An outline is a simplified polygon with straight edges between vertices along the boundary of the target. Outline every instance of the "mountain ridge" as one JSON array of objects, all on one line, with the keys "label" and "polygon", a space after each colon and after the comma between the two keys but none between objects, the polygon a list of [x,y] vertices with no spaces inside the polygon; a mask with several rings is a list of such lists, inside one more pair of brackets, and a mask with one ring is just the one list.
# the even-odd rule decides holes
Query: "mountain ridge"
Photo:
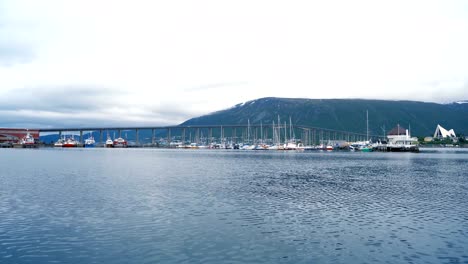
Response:
[{"label": "mountain ridge", "polygon": [[427,136],[432,134],[438,124],[448,129],[453,128],[457,133],[468,134],[468,104],[463,99],[455,102],[446,104],[408,100],[396,100],[352,99],[319,99],[297,98],[264,97],[237,104],[231,107],[187,120],[180,125],[231,125],[253,123],[271,124],[273,120],[277,122],[278,114],[282,121],[291,119],[294,125],[300,125],[318,127],[361,133],[366,131],[366,110],[369,114],[369,129],[374,134],[383,134],[384,130],[388,131],[398,124],[411,127],[412,135]]}]

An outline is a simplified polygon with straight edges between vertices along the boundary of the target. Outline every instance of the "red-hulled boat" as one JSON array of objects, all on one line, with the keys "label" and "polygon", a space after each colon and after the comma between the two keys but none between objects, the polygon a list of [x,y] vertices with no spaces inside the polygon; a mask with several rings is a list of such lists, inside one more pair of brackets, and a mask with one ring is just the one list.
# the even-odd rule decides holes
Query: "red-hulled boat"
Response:
[{"label": "red-hulled boat", "polygon": [[63,141],[62,147],[77,147],[78,143],[73,137],[69,138],[68,137],[65,141],[64,143]]},{"label": "red-hulled boat", "polygon": [[116,139],[113,142],[113,147],[116,148],[126,148],[128,145],[126,140],[120,137]]}]

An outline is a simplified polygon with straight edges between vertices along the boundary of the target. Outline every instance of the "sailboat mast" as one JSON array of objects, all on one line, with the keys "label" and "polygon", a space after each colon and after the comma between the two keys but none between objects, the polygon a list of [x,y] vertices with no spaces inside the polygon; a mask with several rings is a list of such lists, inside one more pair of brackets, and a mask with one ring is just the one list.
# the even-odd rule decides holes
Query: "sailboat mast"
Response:
[{"label": "sailboat mast", "polygon": [[261,122],[260,131],[261,136],[260,137],[262,138],[260,139],[262,144],[263,144],[263,131],[262,120]]},{"label": "sailboat mast", "polygon": [[221,125],[220,129],[222,130],[220,131],[221,133],[220,132],[221,136],[220,143],[224,143],[224,132],[223,134],[224,130],[223,132],[223,126]]},{"label": "sailboat mast", "polygon": [[287,124],[285,120],[284,124],[285,138],[285,144],[286,144],[288,139],[287,132]]},{"label": "sailboat mast", "polygon": [[274,121],[272,121],[272,133],[273,141],[274,145],[276,142],[276,136],[277,138],[276,134],[276,130]]},{"label": "sailboat mast", "polygon": [[366,137],[367,139],[365,140],[369,141],[369,127],[368,114],[368,110],[366,110]]},{"label": "sailboat mast", "polygon": [[289,117],[290,125],[290,138],[293,139],[294,137],[293,136],[292,129],[292,125],[291,116]]},{"label": "sailboat mast", "polygon": [[278,124],[277,122],[278,126],[278,143],[282,142],[281,141],[281,128],[280,117],[278,113]]}]

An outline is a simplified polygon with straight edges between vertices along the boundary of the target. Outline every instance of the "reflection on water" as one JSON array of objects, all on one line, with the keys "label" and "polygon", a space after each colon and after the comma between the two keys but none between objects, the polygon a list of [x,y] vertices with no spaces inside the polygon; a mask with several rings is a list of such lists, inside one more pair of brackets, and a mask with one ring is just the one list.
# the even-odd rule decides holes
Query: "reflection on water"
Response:
[{"label": "reflection on water", "polygon": [[372,263],[468,263],[468,171],[468,154],[466,150],[425,149],[420,153],[386,153],[316,152],[310,153],[237,151],[125,149],[31,149],[0,149],[0,263]]}]

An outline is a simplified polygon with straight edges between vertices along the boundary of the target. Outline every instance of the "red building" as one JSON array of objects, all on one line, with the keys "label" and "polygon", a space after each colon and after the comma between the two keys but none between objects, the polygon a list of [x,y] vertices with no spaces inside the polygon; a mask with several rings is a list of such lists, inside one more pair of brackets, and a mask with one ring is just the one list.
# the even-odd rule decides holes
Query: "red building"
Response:
[{"label": "red building", "polygon": [[35,140],[39,140],[39,131],[37,130],[20,129],[12,128],[0,128],[0,143],[4,143],[8,142],[13,143],[17,142],[21,138],[25,137],[28,132],[33,136]]}]

